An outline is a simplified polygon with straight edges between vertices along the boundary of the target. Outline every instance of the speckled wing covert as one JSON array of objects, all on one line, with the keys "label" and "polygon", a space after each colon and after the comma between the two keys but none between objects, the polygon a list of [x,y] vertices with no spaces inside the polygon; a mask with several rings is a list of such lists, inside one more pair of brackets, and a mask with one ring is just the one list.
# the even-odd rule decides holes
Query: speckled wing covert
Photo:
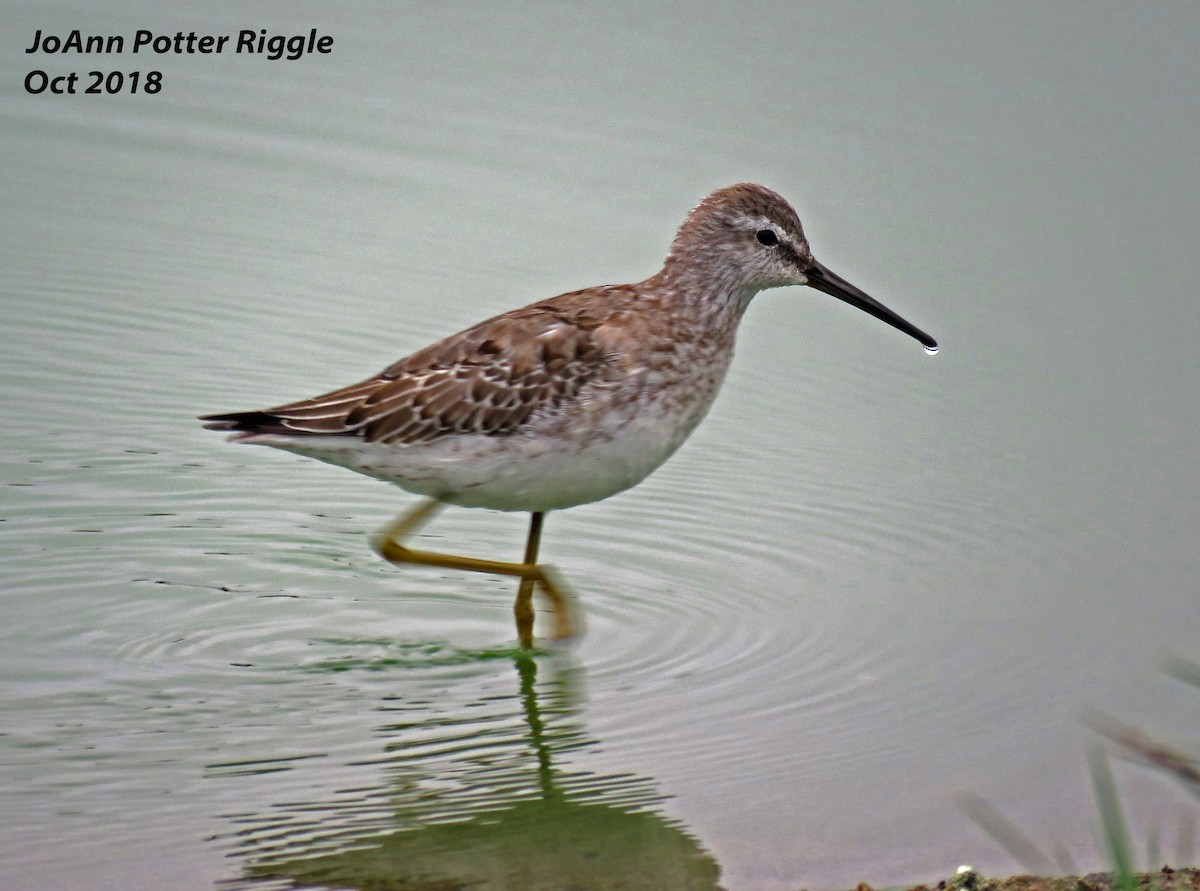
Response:
[{"label": "speckled wing covert", "polygon": [[262,434],[359,436],[367,442],[416,444],[455,434],[505,435],[517,430],[536,415],[554,412],[575,398],[587,383],[607,376],[613,368],[596,330],[604,320],[596,314],[578,310],[576,292],[489,319],[404,358],[370,379],[320,396],[263,410],[202,416],[208,429],[231,430],[246,438]]}]

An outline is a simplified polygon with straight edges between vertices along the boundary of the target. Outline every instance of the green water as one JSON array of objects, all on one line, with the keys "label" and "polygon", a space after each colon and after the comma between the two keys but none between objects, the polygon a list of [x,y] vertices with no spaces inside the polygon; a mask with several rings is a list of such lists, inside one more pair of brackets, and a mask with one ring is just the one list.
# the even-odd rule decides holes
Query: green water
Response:
[{"label": "green water", "polygon": [[[1065,847],[1083,870],[1105,865],[1086,773],[1084,708],[1097,708],[1174,739],[1196,739],[1200,701],[1160,669],[1168,655],[1197,659],[1200,504],[1198,232],[1200,11],[1193,4],[972,4],[351,6],[250,4],[14,6],[0,25],[0,171],[4,200],[0,273],[0,803],[0,889],[256,888],[454,882],[480,887],[811,888],[943,878],[964,861],[989,874],[1022,868],[953,805],[958,793],[978,793],[1037,840]],[[588,630],[575,647],[522,659],[513,647],[511,581],[383,564],[366,538],[413,501],[390,486],[293,456],[227,444],[193,420],[197,414],[274,404],[350,383],[479,318],[569,289],[642,278],[656,269],[683,214],[715,186],[759,180],[794,201],[820,260],[938,338],[939,355],[810,288],[767,292],[748,311],[732,373],[712,414],[673,461],[629,494],[548,517],[542,552],[580,592]],[[291,61],[244,55],[84,56],[24,54],[37,31],[332,34],[333,52]],[[1137,840],[1157,833],[1170,860],[1195,842],[1195,805],[1153,774],[1117,764],[1117,783]],[[447,510],[421,537],[426,546],[514,559],[526,525],[518,516]],[[28,70],[161,69],[163,90],[153,95],[26,95]]]}]

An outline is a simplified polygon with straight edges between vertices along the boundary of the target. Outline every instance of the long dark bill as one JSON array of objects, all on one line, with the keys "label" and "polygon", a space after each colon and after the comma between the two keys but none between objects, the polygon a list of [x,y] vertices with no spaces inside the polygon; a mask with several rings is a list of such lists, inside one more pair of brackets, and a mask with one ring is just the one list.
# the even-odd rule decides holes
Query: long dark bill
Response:
[{"label": "long dark bill", "polygon": [[939,349],[936,340],[821,264],[815,261],[807,271],[808,285],[860,309],[920,341],[930,353]]}]

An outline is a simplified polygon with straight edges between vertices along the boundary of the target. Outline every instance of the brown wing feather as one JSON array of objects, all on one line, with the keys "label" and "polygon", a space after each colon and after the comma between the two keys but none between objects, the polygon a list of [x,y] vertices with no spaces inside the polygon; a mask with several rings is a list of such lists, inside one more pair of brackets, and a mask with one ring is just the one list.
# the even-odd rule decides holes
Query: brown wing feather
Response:
[{"label": "brown wing feather", "polygon": [[210,428],[235,430],[250,435],[270,433],[362,436],[367,442],[419,443],[462,432],[501,435],[517,430],[537,413],[553,412],[574,399],[586,384],[609,373],[611,364],[594,331],[602,319],[571,311],[573,294],[490,319],[400,360],[373,378],[316,397],[260,411],[207,416]]}]

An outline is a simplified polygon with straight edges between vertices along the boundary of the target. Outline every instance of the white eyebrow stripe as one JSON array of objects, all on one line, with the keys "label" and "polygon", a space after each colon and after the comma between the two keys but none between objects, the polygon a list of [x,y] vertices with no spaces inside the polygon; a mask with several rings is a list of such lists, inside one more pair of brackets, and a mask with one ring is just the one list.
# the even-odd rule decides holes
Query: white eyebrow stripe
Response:
[{"label": "white eyebrow stripe", "polygon": [[752,229],[756,231],[767,229],[774,231],[781,241],[785,243],[802,256],[808,255],[807,246],[803,250],[800,243],[794,239],[788,231],[764,216],[751,216],[744,214],[738,214],[732,221],[740,228]]},{"label": "white eyebrow stripe", "polygon": [[780,235],[784,235],[783,230],[769,219],[763,216],[749,216],[745,214],[739,214],[733,218],[733,222],[740,228],[752,228],[756,230],[770,229]]}]

